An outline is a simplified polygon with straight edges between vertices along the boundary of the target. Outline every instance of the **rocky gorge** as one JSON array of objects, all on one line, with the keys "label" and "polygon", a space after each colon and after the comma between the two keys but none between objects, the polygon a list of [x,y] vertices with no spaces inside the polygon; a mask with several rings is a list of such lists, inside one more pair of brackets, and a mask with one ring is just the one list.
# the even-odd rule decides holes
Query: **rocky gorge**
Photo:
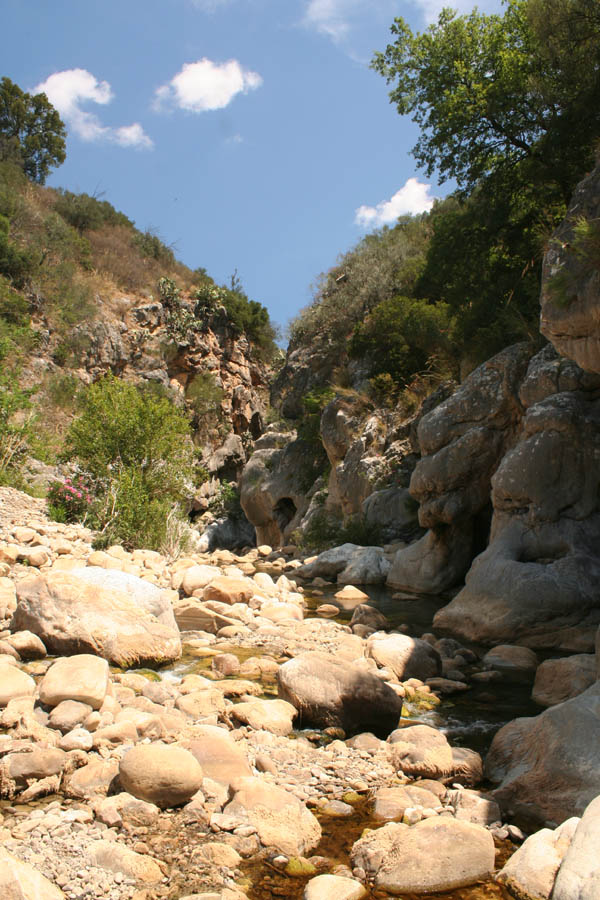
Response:
[{"label": "rocky gorge", "polygon": [[[238,551],[199,547],[180,555],[115,545],[95,551],[88,528],[48,520],[44,503],[10,488],[0,488],[0,880],[9,898],[256,900],[273,897],[336,900],[441,894],[461,900],[514,896],[521,900],[596,900],[600,890],[600,717],[598,501],[600,366],[595,355],[598,270],[575,264],[567,252],[578,215],[598,216],[598,169],[577,190],[568,216],[546,257],[541,324],[553,346],[511,345],[472,372],[459,386],[443,385],[402,422],[382,410],[365,409],[341,391],[320,412],[318,451],[326,465],[315,466],[315,440],[264,424],[257,407],[258,374],[230,352],[227,365],[243,382],[230,390],[229,413],[242,449],[233,468],[239,471],[246,457],[241,434],[257,439],[240,478],[242,506],[257,535],[257,546]],[[292,542],[323,509],[379,527],[381,547],[346,542],[309,557]],[[548,284],[565,269],[572,289],[567,306],[556,304]],[[215,350],[208,337],[189,362],[190,376]],[[160,330],[161,310],[133,313]],[[230,452],[222,446],[216,471],[227,468]]]}]

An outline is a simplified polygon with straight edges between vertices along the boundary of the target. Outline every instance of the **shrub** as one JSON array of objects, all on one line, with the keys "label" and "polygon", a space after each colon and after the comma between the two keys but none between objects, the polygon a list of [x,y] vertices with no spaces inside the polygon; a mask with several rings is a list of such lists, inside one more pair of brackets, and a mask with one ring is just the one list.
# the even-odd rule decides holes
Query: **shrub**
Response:
[{"label": "shrub", "polygon": [[17,480],[22,463],[27,454],[33,419],[30,400],[31,392],[20,388],[15,374],[0,369],[0,484],[13,483]]},{"label": "shrub", "polygon": [[77,459],[81,467],[93,478],[98,499],[94,509],[95,523],[106,539],[117,540],[129,546],[144,546],[157,549],[165,536],[164,529],[167,515],[188,493],[194,474],[194,455],[187,418],[168,399],[108,375],[87,389],[83,399],[83,413],[70,425],[66,441],[66,454]]},{"label": "shrub", "polygon": [[224,517],[238,520],[245,517],[240,501],[240,493],[235,483],[229,482],[221,482],[218,493],[209,501],[209,508],[215,517],[219,518]]},{"label": "shrub", "polygon": [[312,515],[308,525],[303,531],[299,531],[292,536],[294,540],[304,551],[320,551],[346,543],[351,543],[361,546],[381,546],[381,530],[358,515],[351,517],[344,522],[337,516],[322,508]]},{"label": "shrub", "polygon": [[47,494],[48,512],[51,518],[58,522],[67,523],[76,522],[85,523],[90,516],[93,499],[90,485],[81,475],[72,482],[68,477],[64,482],[56,481],[50,487]]},{"label": "shrub", "polygon": [[133,222],[122,213],[117,211],[110,203],[84,193],[77,194],[63,189],[58,189],[54,209],[60,215],[72,226],[80,232],[97,229],[105,225],[117,226],[121,225],[133,229]]}]

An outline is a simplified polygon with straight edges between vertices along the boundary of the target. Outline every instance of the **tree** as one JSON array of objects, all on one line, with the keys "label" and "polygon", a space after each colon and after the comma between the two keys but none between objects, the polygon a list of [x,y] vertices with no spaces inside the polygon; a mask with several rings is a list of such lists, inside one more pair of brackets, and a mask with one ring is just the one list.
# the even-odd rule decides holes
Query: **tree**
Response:
[{"label": "tree", "polygon": [[[453,177],[465,191],[492,175],[505,179],[520,167],[519,181],[552,181],[559,185],[565,200],[592,159],[592,144],[600,132],[600,23],[595,0],[508,0],[504,15],[484,15],[477,11],[461,16],[446,8],[425,32],[414,34],[403,19],[397,18],[391,28],[397,40],[373,58],[372,67],[395,85],[389,96],[401,114],[410,114],[423,131],[413,151],[419,165],[430,175],[437,169],[443,181]],[[548,5],[555,25],[570,36],[562,44],[556,36],[548,41]],[[574,16],[579,24],[572,34],[569,27]]]},{"label": "tree", "polygon": [[66,157],[65,145],[66,129],[58,113],[50,103],[44,93],[32,95],[23,91],[7,77],[0,79],[0,159],[8,159],[19,162],[28,177],[43,185],[51,169],[63,163]]}]

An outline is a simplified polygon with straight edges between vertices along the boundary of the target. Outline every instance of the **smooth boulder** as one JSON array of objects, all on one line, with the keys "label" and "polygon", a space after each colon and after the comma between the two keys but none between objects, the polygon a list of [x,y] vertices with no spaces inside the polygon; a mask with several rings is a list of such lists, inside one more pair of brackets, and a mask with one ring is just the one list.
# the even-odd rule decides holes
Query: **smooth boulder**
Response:
[{"label": "smooth boulder", "polygon": [[163,809],[181,805],[188,801],[200,788],[203,776],[202,769],[193,754],[178,746],[155,743],[147,745],[138,745],[127,752],[121,761],[119,768],[119,780],[124,790],[138,798],[154,804]]},{"label": "smooth boulder", "polygon": [[579,819],[575,817],[565,821],[562,825],[553,830],[546,828],[532,834],[515,852],[496,876],[496,880],[508,889],[511,894],[523,900],[550,900],[557,873],[574,835]]},{"label": "smooth boulder", "polygon": [[406,680],[410,678],[417,678],[423,681],[441,674],[442,669],[441,658],[438,652],[428,642],[401,634],[392,634],[384,635],[377,633],[367,640],[367,655],[374,659],[381,666],[391,669],[399,680]]},{"label": "smooth boulder", "polygon": [[557,876],[553,893],[553,900],[596,900],[600,895],[600,796],[598,796],[586,808],[564,857]]},{"label": "smooth boulder", "polygon": [[330,727],[340,727],[348,734],[366,731],[371,731],[380,736],[385,736],[396,727],[401,715],[402,701],[392,689],[376,676],[353,664],[337,660],[330,655],[318,652],[306,652],[281,665],[277,673],[278,693],[281,698],[288,701],[299,711],[299,726]]},{"label": "smooth boulder", "polygon": [[106,696],[109,682],[109,668],[106,660],[90,654],[79,654],[74,656],[58,659],[49,669],[39,685],[40,701],[47,706],[55,707],[62,702],[72,700],[89,706],[98,710],[102,705]]},{"label": "smooth boulder", "polygon": [[452,750],[444,734],[430,726],[424,725],[415,725],[399,729],[391,734],[389,740],[391,761],[395,768],[401,770],[405,775],[436,780],[447,777],[453,772],[454,766]]}]

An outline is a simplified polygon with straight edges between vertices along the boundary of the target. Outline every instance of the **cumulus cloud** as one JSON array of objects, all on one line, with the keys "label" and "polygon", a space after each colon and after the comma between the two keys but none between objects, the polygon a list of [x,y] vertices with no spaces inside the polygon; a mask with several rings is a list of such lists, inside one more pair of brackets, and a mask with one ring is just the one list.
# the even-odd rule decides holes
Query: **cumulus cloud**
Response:
[{"label": "cumulus cloud", "polygon": [[72,131],[85,141],[107,140],[124,147],[147,148],[152,147],[152,142],[139,123],[113,128],[103,125],[96,114],[82,108],[83,104],[88,103],[107,105],[114,97],[110,84],[106,81],[100,81],[91,73],[84,69],[71,69],[53,73],[33,90],[37,93],[43,91]]},{"label": "cumulus cloud", "polygon": [[399,216],[409,214],[418,214],[428,211],[433,207],[434,199],[430,194],[431,189],[430,185],[420,182],[415,178],[410,178],[389,200],[383,201],[375,206],[362,205],[355,212],[355,224],[368,227],[376,227],[395,222]]},{"label": "cumulus cloud", "polygon": [[155,94],[155,108],[159,110],[169,106],[173,106],[188,111],[197,113],[225,108],[240,93],[245,94],[260,87],[264,81],[258,73],[244,69],[237,60],[233,59],[223,63],[216,63],[206,58],[192,63],[184,64],[181,70],[166,84],[158,88]]}]

